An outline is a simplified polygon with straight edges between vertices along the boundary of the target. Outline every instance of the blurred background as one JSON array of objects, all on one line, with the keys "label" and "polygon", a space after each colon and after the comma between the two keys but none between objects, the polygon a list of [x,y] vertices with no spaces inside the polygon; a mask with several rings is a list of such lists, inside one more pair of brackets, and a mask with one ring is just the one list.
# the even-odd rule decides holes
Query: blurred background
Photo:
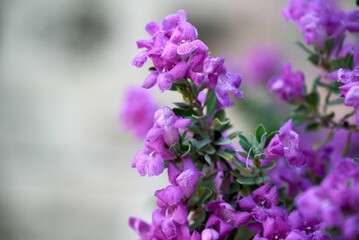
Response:
[{"label": "blurred background", "polygon": [[[0,240],[61,240],[136,239],[136,236],[128,226],[128,216],[137,216],[149,221],[155,203],[153,193],[166,185],[165,175],[152,178],[140,177],[136,170],[130,168],[134,154],[143,146],[143,141],[136,141],[119,123],[118,116],[124,91],[129,86],[140,86],[147,74],[146,69],[137,69],[129,65],[132,58],[140,51],[136,49],[135,40],[147,37],[144,27],[151,20],[158,22],[164,17],[181,9],[186,9],[189,21],[197,27],[200,39],[207,43],[213,56],[227,56],[226,62],[231,71],[241,71],[239,62],[244,62],[241,58],[245,52],[256,44],[272,44],[280,47],[283,59],[291,59],[295,69],[310,69],[309,64],[303,61],[305,54],[293,43],[303,37],[293,24],[284,22],[281,12],[287,1],[239,0],[216,1],[212,0],[179,0],[175,1],[161,0],[142,1],[110,0],[0,0]],[[248,114],[232,111],[232,120],[237,127],[243,128],[252,127],[248,122]],[[166,93],[161,95],[155,86],[152,91],[161,105],[168,105],[179,97]],[[260,92],[245,92],[246,96],[261,98]],[[252,83],[243,81],[244,89]]]}]

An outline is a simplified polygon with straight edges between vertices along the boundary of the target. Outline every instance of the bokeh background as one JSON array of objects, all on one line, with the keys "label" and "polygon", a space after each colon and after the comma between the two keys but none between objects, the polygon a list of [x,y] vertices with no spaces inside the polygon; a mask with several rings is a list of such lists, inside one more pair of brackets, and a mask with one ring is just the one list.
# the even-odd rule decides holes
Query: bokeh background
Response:
[{"label": "bokeh background", "polygon": [[[236,69],[236,62],[245,50],[257,43],[273,43],[282,48],[284,59],[291,59],[296,69],[308,69],[309,65],[303,61],[305,54],[293,43],[302,37],[294,25],[284,21],[281,12],[286,0],[150,0],[0,0],[0,240],[118,240],[137,239],[135,235],[128,226],[128,216],[137,216],[150,221],[154,201],[153,192],[167,185],[165,177],[141,178],[135,169],[130,168],[133,157],[143,143],[136,140],[119,125],[118,115],[124,90],[129,86],[140,85],[147,74],[146,69],[137,70],[129,64],[137,52],[135,40],[148,37],[144,30],[145,24],[151,20],[159,21],[163,17],[180,9],[186,9],[189,21],[197,27],[200,39],[207,43],[214,56],[228,56],[227,63]],[[235,125],[243,129],[249,126],[247,115],[233,110],[231,116]],[[167,93],[161,95],[155,87],[152,91],[161,105],[166,105],[178,98]],[[261,98],[257,91],[244,94]]]}]

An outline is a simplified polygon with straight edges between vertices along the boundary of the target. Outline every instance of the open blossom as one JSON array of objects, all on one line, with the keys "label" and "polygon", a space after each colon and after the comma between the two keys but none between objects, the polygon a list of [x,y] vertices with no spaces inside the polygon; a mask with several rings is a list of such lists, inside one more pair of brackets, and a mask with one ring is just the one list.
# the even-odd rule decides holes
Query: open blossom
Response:
[{"label": "open blossom", "polygon": [[359,65],[352,70],[342,69],[342,68],[338,70],[337,75],[337,81],[343,83],[344,85],[338,88],[341,90],[341,96],[344,97],[344,103],[346,106],[350,106],[355,108],[356,110],[356,119],[358,127],[359,125],[359,72]]},{"label": "open blossom", "polygon": [[287,159],[289,166],[299,167],[303,167],[308,164],[308,159],[300,149],[299,146],[299,136],[293,129],[293,122],[291,118],[279,129],[279,134],[275,135],[265,150],[265,155],[266,153],[267,158],[270,158],[278,156],[283,156]]},{"label": "open blossom", "polygon": [[153,96],[147,91],[142,88],[136,87],[132,87],[126,91],[124,97],[120,114],[120,119],[125,127],[131,129],[134,133],[135,137],[140,139],[145,137],[148,130],[152,127],[153,123],[153,116],[158,107],[157,103],[155,101]]},{"label": "open blossom", "polygon": [[215,227],[219,235],[220,239],[222,239],[230,233],[234,228],[238,228],[245,224],[249,222],[252,218],[251,214],[244,212],[236,212],[230,204],[225,202],[221,200],[216,200],[218,201],[213,201],[207,204],[206,210],[212,213],[208,219],[206,223],[206,228]]},{"label": "open blossom", "polygon": [[251,195],[243,197],[237,201],[239,207],[243,210],[251,211],[253,217],[256,221],[261,223],[265,222],[267,218],[272,217],[281,216],[279,217],[285,218],[287,214],[283,208],[277,206],[279,199],[278,192],[276,187],[271,188],[269,183],[267,183],[255,190]]},{"label": "open blossom", "polygon": [[268,83],[268,87],[269,91],[277,95],[278,98],[284,101],[293,101],[298,100],[303,98],[305,93],[304,86],[304,75],[301,71],[293,72],[292,67],[290,63],[287,63],[282,66],[282,76],[276,76],[270,79]]}]

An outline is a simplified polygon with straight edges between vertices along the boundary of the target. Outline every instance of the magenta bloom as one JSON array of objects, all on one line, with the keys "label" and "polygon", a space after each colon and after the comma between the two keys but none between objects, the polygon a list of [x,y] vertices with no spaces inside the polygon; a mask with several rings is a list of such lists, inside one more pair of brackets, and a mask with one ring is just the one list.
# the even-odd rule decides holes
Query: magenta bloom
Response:
[{"label": "magenta bloom", "polygon": [[208,219],[206,223],[206,228],[213,227],[216,229],[219,234],[220,239],[222,239],[226,236],[235,228],[241,227],[243,225],[249,222],[252,218],[251,214],[246,212],[236,212],[231,205],[221,200],[216,200],[218,201],[213,201],[207,204],[206,210],[212,213]]},{"label": "magenta bloom", "polygon": [[253,46],[246,52],[241,57],[241,61],[239,62],[243,77],[247,80],[246,84],[266,84],[270,78],[276,75],[280,72],[282,53],[279,49],[273,46],[269,45],[260,45],[258,44]]},{"label": "magenta bloom", "polygon": [[359,106],[359,66],[356,66],[354,70],[339,69],[338,72],[337,81],[340,82],[344,83],[344,85],[338,88],[341,90],[341,96],[345,98],[343,103],[347,106],[355,107],[356,111],[356,117],[358,127],[359,125],[359,110],[358,112]]},{"label": "magenta bloom", "polygon": [[155,101],[153,96],[149,92],[142,88],[136,87],[132,87],[126,91],[124,97],[120,114],[120,119],[123,125],[134,132],[134,136],[139,139],[143,139],[146,135],[148,131],[153,125],[153,118],[154,114],[158,107],[157,103]]},{"label": "magenta bloom", "polygon": [[269,91],[277,95],[278,98],[284,101],[293,101],[298,100],[303,98],[305,93],[304,86],[304,75],[301,71],[293,72],[291,64],[287,63],[288,64],[283,64],[282,69],[282,75],[271,78],[268,83],[268,87]]},{"label": "magenta bloom", "polygon": [[[359,202],[359,165],[350,159],[343,159],[338,163],[322,182],[320,186],[310,188],[297,197],[296,201],[296,205],[300,212],[306,217],[317,217],[322,222],[324,227],[339,227],[345,232],[347,228],[346,224],[356,218],[359,213],[358,200]],[[350,230],[348,234],[359,234],[358,230],[358,224],[355,231]]]},{"label": "magenta bloom", "polygon": [[239,206],[242,210],[246,210],[251,211],[253,217],[256,221],[261,223],[265,222],[267,218],[274,217],[278,217],[285,218],[287,215],[286,211],[282,208],[277,206],[279,202],[279,198],[278,193],[276,187],[271,188],[269,183],[266,184],[253,191],[252,195],[247,196],[240,199],[237,202]]},{"label": "magenta bloom", "polygon": [[303,167],[308,164],[308,159],[299,148],[299,136],[293,129],[293,123],[291,118],[280,128],[279,134],[275,135],[275,136],[271,141],[265,151],[267,158],[271,158],[279,156],[283,156],[287,159],[289,166],[299,167]]}]

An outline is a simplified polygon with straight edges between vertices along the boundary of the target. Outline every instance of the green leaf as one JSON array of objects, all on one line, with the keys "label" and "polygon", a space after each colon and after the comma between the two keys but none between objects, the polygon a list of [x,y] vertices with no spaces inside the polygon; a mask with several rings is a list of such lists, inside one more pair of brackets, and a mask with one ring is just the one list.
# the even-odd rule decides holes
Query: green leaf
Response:
[{"label": "green leaf", "polygon": [[344,98],[337,98],[339,99],[332,100],[327,103],[328,106],[339,105],[343,104],[344,102]]},{"label": "green leaf", "polygon": [[294,125],[297,125],[301,123],[307,119],[308,115],[304,113],[295,113],[292,117],[292,118]]},{"label": "green leaf", "polygon": [[183,157],[187,155],[191,152],[192,148],[192,143],[190,142],[189,141],[188,145],[181,145],[181,150],[182,154],[181,156]]},{"label": "green leaf", "polygon": [[315,150],[319,149],[319,148],[332,140],[334,136],[334,131],[335,130],[331,129],[327,137],[324,141],[314,143],[313,147]]},{"label": "green leaf", "polygon": [[317,122],[314,122],[310,123],[307,125],[305,130],[308,131],[314,131],[318,130],[321,126],[321,124]]},{"label": "green leaf", "polygon": [[356,0],[356,5],[359,6],[359,0]]},{"label": "green leaf", "polygon": [[354,57],[352,53],[348,53],[345,58],[345,60],[344,58],[346,68],[352,70],[354,66]]},{"label": "green leaf", "polygon": [[224,145],[231,144],[231,141],[229,139],[225,138],[221,138],[214,143],[217,145]]},{"label": "green leaf", "polygon": [[231,128],[230,121],[229,119],[224,120],[226,121],[221,121],[217,118],[215,118],[212,123],[212,126],[217,130],[222,131],[229,130],[227,129]]},{"label": "green leaf", "polygon": [[201,140],[193,140],[192,143],[195,148],[200,149],[201,149],[210,143],[211,143],[211,139],[207,137],[208,138],[205,138]]},{"label": "green leaf", "polygon": [[332,51],[335,40],[334,38],[327,38],[325,41],[324,45],[325,47],[326,52],[329,53]]},{"label": "green leaf", "polygon": [[230,162],[232,162],[236,159],[232,156],[234,155],[225,151],[217,151],[217,155],[222,158]]},{"label": "green leaf", "polygon": [[270,163],[266,165],[261,167],[261,170],[265,172],[270,170],[274,168],[276,166],[276,162],[274,161],[270,162]]},{"label": "green leaf", "polygon": [[328,84],[328,83],[321,82],[319,79],[315,79],[317,80],[313,83],[316,85],[327,89],[333,93],[337,94],[341,93],[339,89],[337,88],[342,84],[339,82],[334,81]]},{"label": "green leaf", "polygon": [[330,61],[330,70],[333,71],[337,70],[341,68],[348,69],[353,69],[353,55],[352,53],[348,53],[344,58],[337,58]]},{"label": "green leaf", "polygon": [[181,147],[179,143],[178,142],[174,144],[169,147],[169,149],[172,153],[176,155],[180,155],[182,151],[181,152]]},{"label": "green leaf", "polygon": [[312,92],[305,96],[305,99],[309,106],[310,105],[314,111],[315,110],[318,108],[318,107],[320,99],[320,97],[318,93],[319,92],[313,91],[315,92]]},{"label": "green leaf", "polygon": [[239,176],[236,180],[237,182],[243,185],[259,185],[268,181],[269,179],[269,177],[268,176],[262,177],[252,177]]},{"label": "green leaf", "polygon": [[231,186],[230,192],[231,194],[239,192],[240,188],[241,188],[240,184],[236,183],[232,183]]},{"label": "green leaf", "polygon": [[214,192],[213,190],[207,187],[203,187],[200,191],[200,197],[201,195],[199,202],[201,204],[205,203],[208,200],[213,196]]},{"label": "green leaf", "polygon": [[210,155],[209,154],[205,154],[204,157],[205,160],[208,164],[210,167],[212,164],[212,159]]},{"label": "green leaf", "polygon": [[210,155],[214,154],[216,151],[216,149],[210,144],[209,144],[205,146],[202,150],[205,152]]},{"label": "green leaf", "polygon": [[313,64],[317,66],[319,64],[320,60],[320,56],[317,54],[313,54],[309,56],[308,60]]},{"label": "green leaf", "polygon": [[190,231],[193,231],[197,229],[200,225],[204,224],[204,222],[206,219],[206,212],[205,210],[201,208],[200,213],[198,213],[198,209],[196,215],[197,217],[195,221],[190,225]]},{"label": "green leaf", "polygon": [[175,105],[179,108],[183,109],[187,109],[192,107],[186,103],[182,102],[177,102],[173,103]]},{"label": "green leaf", "polygon": [[173,112],[177,115],[175,116],[184,117],[193,116],[193,114],[195,114],[194,110],[190,108],[186,109],[180,108],[173,108]]},{"label": "green leaf", "polygon": [[212,115],[212,114],[216,108],[217,104],[218,104],[218,100],[214,91],[212,90],[208,90],[206,98],[205,105],[207,108],[207,114],[208,116]]},{"label": "green leaf", "polygon": [[203,129],[198,127],[195,125],[191,125],[187,127],[190,132],[191,130],[191,132],[200,136],[204,138],[208,135],[207,134]]},{"label": "green leaf", "polygon": [[248,153],[246,152],[241,151],[237,151],[237,153],[241,155],[242,157],[247,158],[248,157]]},{"label": "green leaf", "polygon": [[257,147],[259,145],[259,141],[258,143],[256,136],[252,135],[254,134],[249,133],[250,141],[252,144],[253,145]]},{"label": "green leaf", "polygon": [[327,123],[328,123],[334,118],[335,114],[335,112],[332,112],[326,115],[321,117],[322,122]]},{"label": "green leaf", "polygon": [[199,116],[195,114],[193,114],[192,117],[198,120],[203,119],[207,118],[206,117],[206,115]]},{"label": "green leaf", "polygon": [[277,131],[274,131],[269,134],[266,140],[265,144],[265,148],[269,145],[270,141],[274,138],[275,135],[279,133],[278,129]]},{"label": "green leaf", "polygon": [[240,134],[238,135],[239,137],[239,143],[245,151],[249,152],[252,147],[252,143],[251,145],[250,143],[244,135]]},{"label": "green leaf", "polygon": [[258,142],[260,143],[262,139],[262,137],[266,132],[266,130],[263,124],[259,124],[256,129],[255,132],[256,137]]},{"label": "green leaf", "polygon": [[225,111],[226,110],[222,109],[218,111],[217,111],[214,116],[213,119],[217,119],[216,118],[221,121],[224,122],[226,120],[226,116]]},{"label": "green leaf", "polygon": [[234,139],[235,138],[240,134],[242,134],[242,132],[241,131],[237,131],[235,132],[234,132],[228,135],[229,140],[230,139]]},{"label": "green leaf", "polygon": [[303,50],[309,54],[311,55],[316,54],[314,52],[310,50],[307,46],[302,43],[298,41],[297,40],[296,45],[297,45]]}]

